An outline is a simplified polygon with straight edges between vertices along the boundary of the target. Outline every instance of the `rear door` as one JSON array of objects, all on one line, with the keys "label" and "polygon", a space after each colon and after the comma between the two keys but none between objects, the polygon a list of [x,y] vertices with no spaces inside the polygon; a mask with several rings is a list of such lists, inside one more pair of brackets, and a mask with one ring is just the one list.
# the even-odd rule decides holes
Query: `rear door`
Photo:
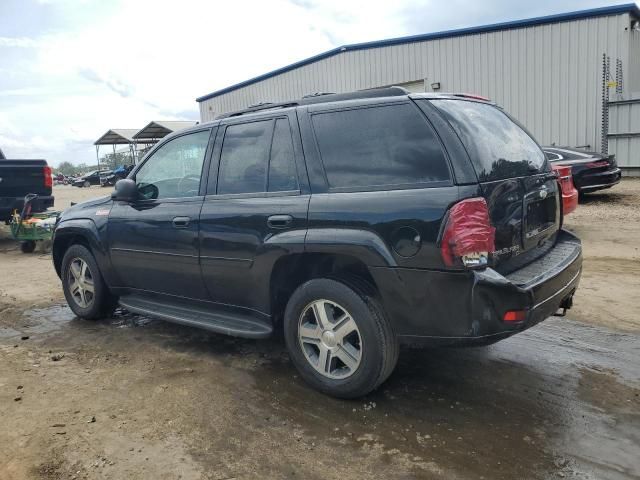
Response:
[{"label": "rear door", "polygon": [[526,252],[543,252],[552,244],[561,222],[560,195],[557,181],[542,150],[525,129],[498,107],[488,103],[468,100],[448,99],[434,99],[430,102],[435,105],[453,128],[466,148],[479,180],[482,193],[488,204],[492,223],[496,229],[496,250],[493,255],[494,265],[504,264],[507,260]]},{"label": "rear door", "polygon": [[200,217],[200,261],[205,284],[213,301],[227,305],[248,307],[265,313],[267,301],[261,293],[268,292],[268,265],[283,252],[277,237],[300,234],[303,238],[306,227],[309,196],[303,160],[295,110],[275,115],[249,119],[231,119],[220,125],[209,175],[209,186]]}]

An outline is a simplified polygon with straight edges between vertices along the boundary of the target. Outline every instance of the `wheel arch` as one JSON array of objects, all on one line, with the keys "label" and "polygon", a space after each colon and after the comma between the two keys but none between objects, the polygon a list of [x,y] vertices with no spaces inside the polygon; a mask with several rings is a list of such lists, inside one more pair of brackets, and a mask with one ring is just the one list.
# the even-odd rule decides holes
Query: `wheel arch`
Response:
[{"label": "wheel arch", "polygon": [[70,246],[77,244],[81,244],[90,250],[96,260],[100,269],[104,277],[106,257],[106,252],[101,242],[97,227],[93,221],[89,219],[74,219],[62,223],[57,226],[54,235],[52,245],[52,254],[54,267],[58,276],[61,277],[62,263],[65,253]]},{"label": "wheel arch", "polygon": [[310,280],[320,278],[331,278],[342,282],[355,289],[361,290],[378,297],[378,288],[369,268],[363,260],[353,255],[323,252],[303,252],[284,256],[279,258],[272,269],[270,279],[270,312],[275,323],[280,322],[288,301],[295,290],[304,283]]}]

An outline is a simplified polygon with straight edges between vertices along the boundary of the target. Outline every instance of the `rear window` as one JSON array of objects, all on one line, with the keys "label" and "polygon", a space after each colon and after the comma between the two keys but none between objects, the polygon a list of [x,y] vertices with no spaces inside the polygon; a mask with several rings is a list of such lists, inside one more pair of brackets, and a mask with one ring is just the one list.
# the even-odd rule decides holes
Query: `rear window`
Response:
[{"label": "rear window", "polygon": [[450,175],[446,159],[436,135],[417,108],[411,104],[406,103],[314,114],[312,118],[313,125],[330,188],[354,188],[424,184],[450,184]]},{"label": "rear window", "polygon": [[431,102],[439,109],[455,130],[468,151],[480,181],[489,181],[529,175],[548,170],[545,155],[533,139],[519,126],[497,107],[485,103],[457,100],[439,99]]}]

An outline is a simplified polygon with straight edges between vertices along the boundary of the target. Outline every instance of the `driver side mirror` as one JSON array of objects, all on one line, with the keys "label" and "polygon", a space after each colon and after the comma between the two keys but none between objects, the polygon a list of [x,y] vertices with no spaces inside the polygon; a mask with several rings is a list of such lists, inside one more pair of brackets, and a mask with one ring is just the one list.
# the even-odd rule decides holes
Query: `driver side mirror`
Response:
[{"label": "driver side mirror", "polygon": [[129,202],[133,202],[138,199],[138,189],[135,181],[131,179],[122,179],[117,181],[115,185],[115,189],[111,196],[113,200],[120,201]]}]

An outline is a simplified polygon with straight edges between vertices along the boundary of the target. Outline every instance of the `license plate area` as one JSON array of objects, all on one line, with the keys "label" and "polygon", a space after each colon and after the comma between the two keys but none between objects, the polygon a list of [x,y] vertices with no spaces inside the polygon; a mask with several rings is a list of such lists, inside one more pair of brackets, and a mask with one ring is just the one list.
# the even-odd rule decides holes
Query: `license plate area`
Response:
[{"label": "license plate area", "polygon": [[530,201],[526,204],[525,239],[530,240],[540,235],[551,228],[555,226],[556,222],[557,206],[557,202],[554,195],[549,195],[547,198],[534,201]]}]

